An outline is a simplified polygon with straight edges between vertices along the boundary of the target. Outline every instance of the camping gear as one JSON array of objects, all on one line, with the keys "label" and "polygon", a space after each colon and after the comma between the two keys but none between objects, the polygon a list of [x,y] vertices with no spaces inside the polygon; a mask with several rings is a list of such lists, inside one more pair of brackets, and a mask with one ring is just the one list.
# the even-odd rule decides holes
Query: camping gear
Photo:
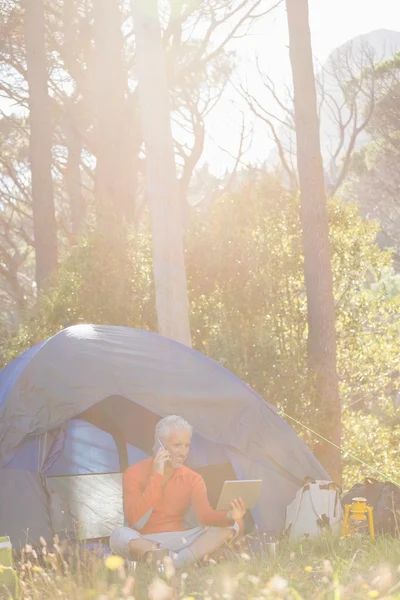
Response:
[{"label": "camping gear", "polygon": [[265,543],[265,550],[266,556],[268,560],[276,559],[276,542],[274,541],[270,541]]},{"label": "camping gear", "polygon": [[305,483],[302,488],[298,491],[294,500],[287,508],[286,513],[285,534],[291,539],[296,539],[305,536],[314,537],[327,530],[337,533],[340,529],[343,513],[340,501],[340,495],[341,491],[340,487],[332,481],[318,481],[312,480]]},{"label": "camping gear", "polygon": [[20,591],[19,580],[16,572],[14,569],[12,553],[12,546],[8,536],[0,537],[0,598],[7,598],[7,600],[11,597],[16,600],[20,599]]},{"label": "camping gear", "polygon": [[360,497],[356,497],[351,504],[345,504],[345,511],[343,523],[343,536],[347,537],[356,534],[369,533],[371,540],[375,540],[374,529],[374,525],[372,511],[373,513],[373,508],[367,505],[367,499]]},{"label": "camping gear", "polygon": [[342,505],[351,504],[354,498],[361,497],[365,498],[367,505],[373,508],[373,514],[374,530],[375,534],[395,535],[399,535],[400,521],[400,487],[389,481],[381,482],[373,478],[366,478],[363,483],[357,483],[342,497]]},{"label": "camping gear", "polygon": [[77,325],[67,328],[23,353],[0,372],[0,529],[9,535],[16,549],[27,543],[39,544],[40,535],[51,543],[54,533],[91,541],[108,538],[114,529],[124,525],[122,505],[121,474],[128,466],[152,454],[155,426],[160,418],[173,414],[182,415],[193,427],[193,437],[187,465],[201,474],[206,481],[211,505],[216,506],[224,481],[231,479],[263,479],[259,502],[251,512],[251,528],[279,533],[284,527],[286,505],[292,500],[306,476],[328,480],[328,475],[304,443],[278,414],[277,410],[226,369],[200,353],[179,343],[150,332],[115,326]]}]

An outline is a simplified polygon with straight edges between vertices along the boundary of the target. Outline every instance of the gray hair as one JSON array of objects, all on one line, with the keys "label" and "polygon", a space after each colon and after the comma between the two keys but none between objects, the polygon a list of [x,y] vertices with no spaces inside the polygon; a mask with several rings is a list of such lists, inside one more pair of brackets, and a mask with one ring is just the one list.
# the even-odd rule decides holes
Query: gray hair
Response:
[{"label": "gray hair", "polygon": [[162,419],[157,423],[155,431],[155,438],[162,440],[167,440],[171,432],[176,429],[182,429],[188,431],[192,436],[193,429],[191,425],[185,420],[181,416],[171,415]]}]

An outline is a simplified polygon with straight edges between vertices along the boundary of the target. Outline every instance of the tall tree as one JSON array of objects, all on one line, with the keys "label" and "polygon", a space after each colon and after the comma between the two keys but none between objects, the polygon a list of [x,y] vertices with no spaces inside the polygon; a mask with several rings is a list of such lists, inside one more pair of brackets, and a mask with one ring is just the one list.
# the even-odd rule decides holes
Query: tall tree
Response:
[{"label": "tall tree", "polygon": [[169,96],[158,11],[157,0],[132,0],[131,4],[135,31],[137,76],[143,136],[146,147],[146,169],[147,195],[151,212],[154,276],[159,333],[189,345],[191,344],[188,301],[184,258],[182,216],[179,188],[177,179],[173,138],[171,128]]},{"label": "tall tree", "polygon": [[108,228],[110,217],[124,218],[132,222],[134,214],[134,176],[133,169],[134,159],[131,146],[132,117],[129,113],[127,72],[124,63],[124,42],[122,30],[122,20],[119,3],[106,0],[96,0],[93,4],[96,84],[95,82],[95,131],[95,152],[97,160],[96,173],[96,200],[99,219]]},{"label": "tall tree", "polygon": [[301,217],[304,253],[304,266],[307,297],[308,327],[308,354],[310,371],[314,385],[315,401],[315,409],[320,415],[320,433],[337,446],[333,446],[323,440],[317,449],[317,455],[333,478],[341,480],[341,409],[336,361],[335,307],[334,301],[327,207],[323,165],[321,152],[316,90],[309,22],[308,0],[286,0],[289,34],[289,44],[294,90],[295,121],[297,145],[297,161],[301,200]]},{"label": "tall tree", "polygon": [[82,179],[81,168],[83,144],[82,134],[79,127],[79,103],[80,91],[78,82],[81,69],[79,62],[79,32],[78,9],[76,0],[64,0],[61,14],[64,22],[60,26],[64,32],[63,46],[60,53],[66,70],[75,74],[74,83],[74,94],[63,97],[63,105],[60,111],[62,115],[62,129],[65,139],[65,144],[67,151],[67,158],[64,170],[65,186],[68,194],[70,231],[76,237],[83,228],[85,205],[82,190]]},{"label": "tall tree", "polygon": [[48,91],[48,78],[46,64],[44,0],[23,0],[24,16],[24,32],[26,51],[26,71],[29,90],[29,110],[30,138],[29,151],[31,167],[32,191],[32,204],[33,224],[36,264],[36,282],[39,290],[57,265],[57,236],[52,177],[52,146],[51,103]]},{"label": "tall tree", "polygon": [[[327,181],[327,192],[330,197],[334,197],[348,177],[352,158],[359,145],[365,142],[366,132],[374,111],[377,97],[374,63],[376,56],[375,50],[366,44],[356,48],[351,45],[345,45],[333,53],[321,68],[316,76],[317,97],[320,122],[322,154]],[[276,160],[288,185],[293,191],[298,189],[298,177],[295,161],[296,153],[293,97],[290,89],[280,94],[273,79],[257,64],[258,74],[263,85],[262,96],[254,95],[247,89],[242,86],[240,91],[248,106],[260,123],[265,123],[276,148]],[[275,105],[277,111],[271,111],[270,102],[265,101],[266,92]]]}]

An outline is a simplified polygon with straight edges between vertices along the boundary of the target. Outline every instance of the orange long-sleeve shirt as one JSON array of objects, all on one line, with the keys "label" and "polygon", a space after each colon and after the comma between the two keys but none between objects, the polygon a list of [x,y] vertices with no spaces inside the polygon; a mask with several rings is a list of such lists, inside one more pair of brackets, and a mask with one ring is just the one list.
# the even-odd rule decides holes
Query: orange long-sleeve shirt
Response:
[{"label": "orange long-sleeve shirt", "polygon": [[123,476],[123,495],[124,513],[132,529],[149,510],[153,510],[141,533],[146,534],[176,531],[184,531],[182,521],[188,508],[192,503],[199,522],[206,526],[228,526],[229,522],[226,511],[213,510],[208,501],[206,486],[202,477],[185,466],[176,469],[163,488],[164,476],[153,472],[152,467],[153,458],[149,458],[139,462],[126,470]]}]

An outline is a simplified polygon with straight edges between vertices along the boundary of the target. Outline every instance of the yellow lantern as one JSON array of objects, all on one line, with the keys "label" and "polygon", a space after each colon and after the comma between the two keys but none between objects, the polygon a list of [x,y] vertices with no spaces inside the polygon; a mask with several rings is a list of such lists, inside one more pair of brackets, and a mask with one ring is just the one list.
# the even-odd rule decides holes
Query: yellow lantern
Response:
[{"label": "yellow lantern", "polygon": [[374,540],[375,538],[373,516],[373,507],[366,504],[368,499],[360,497],[356,497],[352,499],[352,504],[346,504],[343,525],[343,535],[346,537],[358,533],[367,526],[371,539]]}]

